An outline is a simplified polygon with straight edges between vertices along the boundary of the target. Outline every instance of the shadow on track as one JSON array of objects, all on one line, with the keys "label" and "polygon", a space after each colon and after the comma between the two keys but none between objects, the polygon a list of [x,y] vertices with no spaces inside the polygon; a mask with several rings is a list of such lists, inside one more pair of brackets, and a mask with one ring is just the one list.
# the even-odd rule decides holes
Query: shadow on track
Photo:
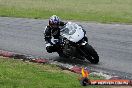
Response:
[{"label": "shadow on track", "polygon": [[88,62],[90,61],[83,60],[76,58],[67,58],[59,57],[59,56],[55,58],[54,61],[61,62],[62,63],[66,63],[74,65],[82,65],[80,66],[84,65],[82,66],[87,66],[92,63]]}]

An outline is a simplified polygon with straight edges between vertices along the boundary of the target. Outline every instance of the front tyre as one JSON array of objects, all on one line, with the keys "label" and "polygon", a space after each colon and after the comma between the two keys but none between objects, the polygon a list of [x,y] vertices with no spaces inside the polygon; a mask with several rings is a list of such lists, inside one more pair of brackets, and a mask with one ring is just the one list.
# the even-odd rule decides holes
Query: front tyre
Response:
[{"label": "front tyre", "polygon": [[85,55],[86,54],[85,58],[91,62],[93,64],[98,64],[99,60],[99,57],[97,53],[93,47],[91,45],[87,44],[84,46]]}]

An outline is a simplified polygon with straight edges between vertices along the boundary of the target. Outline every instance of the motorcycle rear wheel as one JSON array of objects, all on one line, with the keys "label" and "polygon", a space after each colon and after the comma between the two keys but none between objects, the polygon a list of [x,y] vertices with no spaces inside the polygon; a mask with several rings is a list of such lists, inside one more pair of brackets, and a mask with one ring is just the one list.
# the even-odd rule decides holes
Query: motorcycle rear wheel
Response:
[{"label": "motorcycle rear wheel", "polygon": [[56,53],[58,53],[60,57],[68,58],[69,57],[62,52],[64,51],[59,51]]}]

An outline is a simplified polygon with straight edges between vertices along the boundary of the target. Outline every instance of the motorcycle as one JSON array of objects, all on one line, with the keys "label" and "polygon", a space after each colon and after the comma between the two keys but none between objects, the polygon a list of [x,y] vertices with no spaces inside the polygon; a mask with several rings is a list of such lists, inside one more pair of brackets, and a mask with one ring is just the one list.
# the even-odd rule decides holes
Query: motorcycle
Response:
[{"label": "motorcycle", "polygon": [[58,53],[60,57],[67,57],[65,58],[73,57],[78,58],[82,60],[87,60],[91,62],[93,64],[97,64],[99,61],[99,57],[97,53],[94,48],[90,45],[88,44],[85,30],[84,31],[83,27],[77,24],[72,22],[69,22],[61,29],[60,34],[61,43],[58,47],[58,45],[56,46],[58,51],[56,52]]}]

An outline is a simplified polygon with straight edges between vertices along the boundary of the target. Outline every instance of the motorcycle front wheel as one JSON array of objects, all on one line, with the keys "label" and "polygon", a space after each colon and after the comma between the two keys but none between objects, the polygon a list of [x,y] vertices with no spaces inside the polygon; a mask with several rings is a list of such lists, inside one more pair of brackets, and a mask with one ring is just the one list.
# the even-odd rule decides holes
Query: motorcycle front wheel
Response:
[{"label": "motorcycle front wheel", "polygon": [[87,44],[86,44],[83,49],[83,50],[85,54],[86,55],[84,55],[87,60],[88,60],[93,64],[98,64],[99,60],[99,57],[97,53],[93,47],[91,45]]}]

